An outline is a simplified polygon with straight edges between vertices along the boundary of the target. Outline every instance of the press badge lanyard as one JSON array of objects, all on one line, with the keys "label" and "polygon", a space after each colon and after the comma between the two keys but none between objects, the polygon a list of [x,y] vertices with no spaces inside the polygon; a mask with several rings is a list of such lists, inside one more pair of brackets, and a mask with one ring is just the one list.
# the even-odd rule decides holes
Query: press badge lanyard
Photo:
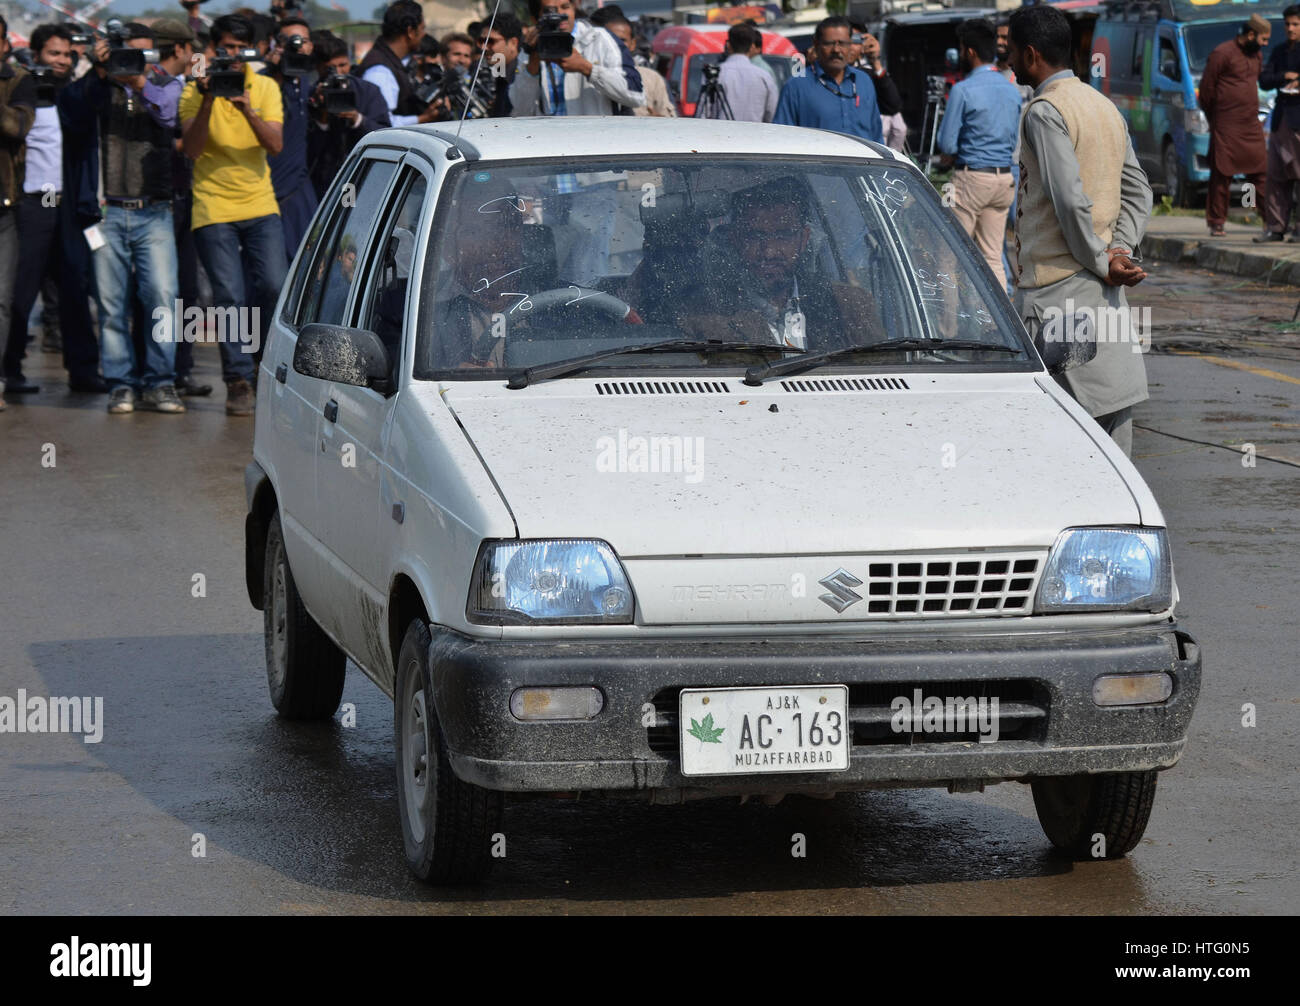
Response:
[{"label": "press badge lanyard", "polygon": [[850,68],[846,68],[845,73],[845,77],[851,81],[853,89],[851,94],[846,94],[841,91],[838,86],[829,82],[824,74],[816,74],[814,75],[821,85],[837,97],[846,98],[852,97],[856,107],[860,107],[860,99],[858,93],[856,81],[851,75]]}]

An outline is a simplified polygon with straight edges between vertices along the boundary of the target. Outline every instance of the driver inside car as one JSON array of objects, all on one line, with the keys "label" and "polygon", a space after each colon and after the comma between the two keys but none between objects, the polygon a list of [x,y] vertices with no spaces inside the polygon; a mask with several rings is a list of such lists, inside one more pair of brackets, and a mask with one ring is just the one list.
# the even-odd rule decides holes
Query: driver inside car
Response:
[{"label": "driver inside car", "polygon": [[498,185],[475,187],[471,196],[468,192],[455,211],[457,219],[447,232],[452,237],[443,254],[440,288],[435,301],[444,307],[437,323],[443,334],[436,342],[441,359],[436,366],[449,369],[500,368],[503,364],[506,332],[528,324],[529,299],[526,281],[522,283],[525,264],[522,233],[525,209],[521,196]]},{"label": "driver inside car", "polygon": [[781,178],[733,194],[729,223],[717,227],[710,236],[707,263],[695,296],[682,303],[674,324],[691,337],[782,345],[810,351],[829,350],[868,341],[875,335],[884,338],[884,326],[871,297],[857,285],[830,282],[817,267],[815,256],[809,253],[812,215],[804,188],[795,179]]}]

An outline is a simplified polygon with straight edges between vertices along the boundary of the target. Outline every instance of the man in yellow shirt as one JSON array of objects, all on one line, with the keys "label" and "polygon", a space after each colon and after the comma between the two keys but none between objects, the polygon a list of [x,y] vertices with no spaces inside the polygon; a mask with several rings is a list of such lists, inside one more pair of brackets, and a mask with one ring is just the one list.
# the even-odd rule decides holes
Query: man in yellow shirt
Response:
[{"label": "man in yellow shirt", "polygon": [[[280,91],[272,79],[255,74],[250,66],[236,60],[231,69],[244,73],[245,93],[235,97],[213,97],[208,73],[196,74],[182,94],[179,110],[184,153],[194,161],[193,224],[196,249],[213,286],[214,307],[227,310],[218,336],[227,391],[226,414],[247,415],[254,411],[253,379],[260,352],[287,268],[282,229],[267,156],[281,152],[283,113]],[[212,35],[218,53],[234,57],[253,44],[254,28],[248,20],[238,15],[226,15],[213,22]],[[253,288],[245,290],[245,276]]]}]

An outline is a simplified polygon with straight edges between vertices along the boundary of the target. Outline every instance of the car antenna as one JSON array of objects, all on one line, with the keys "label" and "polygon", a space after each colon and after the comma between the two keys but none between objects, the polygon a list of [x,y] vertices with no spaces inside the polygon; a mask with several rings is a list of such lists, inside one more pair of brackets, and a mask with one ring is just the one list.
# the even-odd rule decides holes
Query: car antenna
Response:
[{"label": "car antenna", "polygon": [[[468,98],[473,96],[477,82],[478,76],[484,62],[482,54],[477,63],[469,91],[469,95],[465,103],[456,133],[456,139],[459,139],[461,129],[468,113],[470,102]],[[496,15],[499,10],[500,0],[496,0],[486,32],[490,43],[491,35]]]}]

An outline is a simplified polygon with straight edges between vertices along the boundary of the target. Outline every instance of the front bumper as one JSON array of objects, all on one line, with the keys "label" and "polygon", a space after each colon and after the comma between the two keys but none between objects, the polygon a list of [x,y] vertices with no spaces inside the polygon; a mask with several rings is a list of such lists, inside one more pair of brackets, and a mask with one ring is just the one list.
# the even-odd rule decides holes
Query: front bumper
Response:
[{"label": "front bumper", "polygon": [[[1201,655],[1196,642],[1170,622],[1139,629],[876,638],[781,637],[772,639],[703,637],[666,640],[532,641],[478,641],[445,629],[435,631],[430,653],[436,708],[456,775],[493,791],[599,791],[666,790],[685,795],[843,791],[878,787],[980,784],[1011,779],[1169,768],[1179,759],[1200,687]],[[854,732],[848,771],[715,777],[681,776],[675,723],[677,694],[683,687],[846,683]],[[997,695],[1010,714],[994,743],[883,733],[878,729],[881,705],[916,688],[928,694]],[[521,686],[596,685],[605,695],[602,713],[587,722],[521,722],[510,713],[510,694]],[[1171,698],[1156,706],[1098,707],[1091,696],[1098,675],[1166,671],[1175,679]]]}]

